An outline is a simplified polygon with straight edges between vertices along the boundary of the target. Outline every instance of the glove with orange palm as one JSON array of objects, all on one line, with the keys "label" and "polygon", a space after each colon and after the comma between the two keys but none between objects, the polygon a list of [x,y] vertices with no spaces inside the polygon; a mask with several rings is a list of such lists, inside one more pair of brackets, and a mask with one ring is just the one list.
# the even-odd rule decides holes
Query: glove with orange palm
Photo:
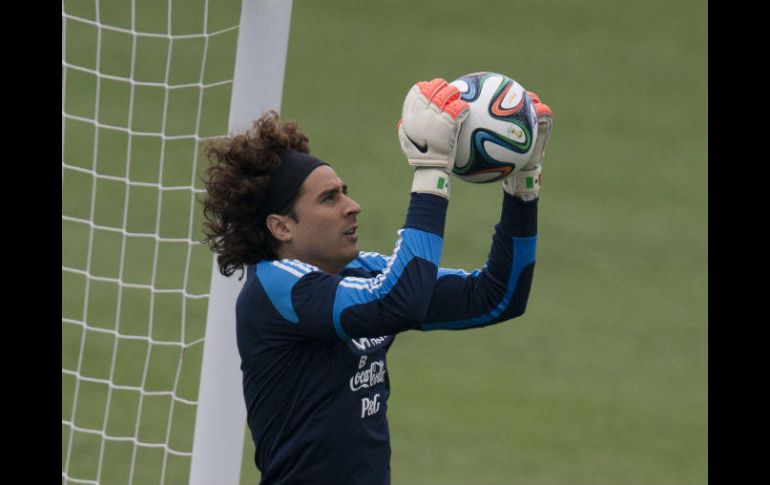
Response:
[{"label": "glove with orange palm", "polygon": [[541,176],[541,166],[545,153],[545,148],[552,129],[552,110],[548,105],[542,102],[537,94],[531,91],[527,93],[535,105],[537,116],[537,137],[531,158],[522,169],[506,177],[503,182],[504,191],[526,201],[536,199],[539,195]]},{"label": "glove with orange palm", "polygon": [[429,81],[419,82],[412,86],[405,99],[402,111],[402,117],[398,125],[400,145],[409,162],[416,169],[411,192],[420,192],[431,193],[449,198],[449,175],[454,163],[458,135],[462,124],[469,112],[468,103],[460,99],[459,90],[440,77]]}]

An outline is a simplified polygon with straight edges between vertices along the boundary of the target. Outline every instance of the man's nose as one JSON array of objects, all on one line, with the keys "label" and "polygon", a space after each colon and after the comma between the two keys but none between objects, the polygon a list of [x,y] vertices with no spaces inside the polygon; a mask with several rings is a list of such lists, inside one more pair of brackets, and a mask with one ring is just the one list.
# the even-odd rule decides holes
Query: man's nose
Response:
[{"label": "man's nose", "polygon": [[348,203],[346,207],[346,215],[355,215],[359,214],[362,210],[361,206],[353,199],[347,196],[344,196],[348,198]]}]

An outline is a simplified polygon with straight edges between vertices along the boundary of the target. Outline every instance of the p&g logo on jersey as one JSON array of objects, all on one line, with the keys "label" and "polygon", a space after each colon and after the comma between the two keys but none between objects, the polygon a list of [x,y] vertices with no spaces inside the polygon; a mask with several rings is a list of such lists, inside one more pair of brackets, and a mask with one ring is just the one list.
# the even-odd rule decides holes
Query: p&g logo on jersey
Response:
[{"label": "p&g logo on jersey", "polygon": [[374,395],[371,399],[366,397],[362,398],[361,403],[361,418],[374,415],[379,411],[380,407],[380,393]]}]

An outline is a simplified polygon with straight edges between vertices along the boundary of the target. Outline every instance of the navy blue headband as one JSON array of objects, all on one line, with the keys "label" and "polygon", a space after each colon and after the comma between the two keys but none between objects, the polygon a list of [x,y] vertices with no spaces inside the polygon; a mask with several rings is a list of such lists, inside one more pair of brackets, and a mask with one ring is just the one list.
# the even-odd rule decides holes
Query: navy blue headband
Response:
[{"label": "navy blue headband", "polygon": [[280,155],[281,161],[280,166],[270,174],[270,184],[266,193],[260,211],[265,217],[270,214],[279,214],[285,210],[296,197],[304,181],[311,172],[320,166],[329,164],[307,154],[290,149]]}]

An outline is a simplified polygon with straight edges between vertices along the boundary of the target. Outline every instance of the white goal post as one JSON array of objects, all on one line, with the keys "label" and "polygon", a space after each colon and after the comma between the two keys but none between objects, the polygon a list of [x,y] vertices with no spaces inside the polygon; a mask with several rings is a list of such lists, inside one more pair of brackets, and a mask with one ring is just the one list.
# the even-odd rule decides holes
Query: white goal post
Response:
[{"label": "white goal post", "polygon": [[[229,278],[222,276],[214,260],[202,369],[190,481],[190,485],[208,485],[214,483],[226,485],[239,483],[246,412],[243,401],[239,356],[235,344],[235,303],[243,282],[233,276]],[[264,111],[270,109],[280,110],[292,4],[292,0],[245,0],[242,9],[228,130],[233,133],[246,129]]]}]

